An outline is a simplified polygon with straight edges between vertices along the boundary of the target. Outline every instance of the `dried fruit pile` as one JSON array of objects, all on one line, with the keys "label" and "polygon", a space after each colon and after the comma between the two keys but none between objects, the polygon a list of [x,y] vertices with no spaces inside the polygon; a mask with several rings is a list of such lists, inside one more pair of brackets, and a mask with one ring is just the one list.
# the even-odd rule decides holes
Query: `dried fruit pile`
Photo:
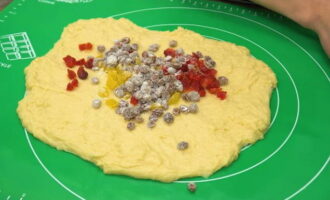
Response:
[{"label": "dried fruit pile", "polygon": [[[173,40],[169,42],[169,46],[164,52],[164,56],[159,57],[154,54],[161,48],[158,44],[153,44],[139,55],[138,50],[138,44],[130,42],[130,38],[126,37],[116,41],[108,51],[105,46],[98,46],[97,49],[100,55],[96,58],[90,57],[85,60],[84,58],[78,60],[69,55],[63,58],[65,63],[68,68],[78,67],[77,73],[71,69],[67,69],[68,77],[70,81],[67,85],[67,90],[71,91],[78,87],[78,79],[85,80],[88,76],[87,70],[92,70],[96,71],[103,69],[107,74],[107,79],[106,86],[103,91],[99,93],[100,98],[93,100],[92,105],[95,109],[100,108],[103,101],[109,107],[114,109],[117,114],[122,115],[127,122],[127,128],[132,131],[138,123],[143,123],[144,119],[140,116],[144,113],[150,113],[147,124],[148,128],[153,128],[158,120],[161,116],[165,122],[169,124],[173,123],[176,116],[182,113],[198,113],[198,107],[196,103],[208,92],[217,96],[220,100],[224,100],[228,94],[220,87],[228,83],[228,79],[223,76],[217,77],[217,72],[214,68],[217,63],[209,56],[204,56],[200,51],[190,54],[186,54],[182,48],[177,48],[177,42]],[[181,98],[191,104],[174,107],[172,111],[168,111],[170,105],[175,105]],[[93,50],[93,46],[91,43],[79,44],[79,49],[83,51]],[[179,151],[188,148],[188,143],[182,141],[178,147]],[[96,77],[91,77],[92,84],[98,84],[100,80]]]}]

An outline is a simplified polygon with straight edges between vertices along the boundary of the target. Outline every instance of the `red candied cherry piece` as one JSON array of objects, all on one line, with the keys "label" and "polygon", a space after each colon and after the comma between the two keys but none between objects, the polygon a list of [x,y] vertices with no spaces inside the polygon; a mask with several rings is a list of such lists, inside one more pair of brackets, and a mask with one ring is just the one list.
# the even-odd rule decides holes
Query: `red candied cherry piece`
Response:
[{"label": "red candied cherry piece", "polygon": [[167,56],[175,57],[176,56],[176,52],[175,49],[171,48],[166,48],[168,49],[164,50],[164,55]]},{"label": "red candied cherry piece", "polygon": [[164,75],[169,75],[169,73],[166,67],[163,66],[162,69]]},{"label": "red candied cherry piece", "polygon": [[93,47],[93,45],[89,42],[87,43],[86,44],[86,50],[91,50]]},{"label": "red candied cherry piece", "polygon": [[191,80],[189,79],[185,76],[181,81],[181,82],[183,86],[184,90],[186,90],[190,88]]},{"label": "red candied cherry piece", "polygon": [[198,61],[198,59],[197,58],[192,56],[186,63],[187,64],[197,65]]},{"label": "red candied cherry piece", "polygon": [[195,80],[194,78],[197,73],[193,72],[195,71],[190,70],[189,72],[188,70],[187,76],[190,78],[188,79]]},{"label": "red candied cherry piece", "polygon": [[91,50],[93,46],[92,44],[88,42],[88,43],[79,44],[79,50],[82,51],[87,50]]},{"label": "red candied cherry piece", "polygon": [[206,67],[204,63],[204,60],[197,60],[197,65],[199,68]]},{"label": "red candied cherry piece", "polygon": [[176,79],[181,81],[182,79],[183,81],[184,75],[182,74],[178,74],[176,77]]},{"label": "red candied cherry piece", "polygon": [[84,64],[86,68],[91,69],[93,67],[93,63],[94,59],[93,58],[89,58],[85,64]]},{"label": "red candied cherry piece", "polygon": [[81,59],[75,62],[77,63],[74,64],[81,66],[86,64],[86,62],[84,58]]},{"label": "red candied cherry piece", "polygon": [[79,82],[78,81],[75,77],[71,82],[72,86],[74,87],[78,87]]},{"label": "red candied cherry piece", "polygon": [[133,95],[130,100],[130,103],[133,105],[137,105],[139,101],[138,102],[138,98],[137,100]]},{"label": "red candied cherry piece", "polygon": [[87,79],[88,75],[88,74],[84,69],[82,66],[80,67],[79,68],[77,72],[79,78],[83,80]]},{"label": "red candied cherry piece", "polygon": [[220,98],[222,100],[226,99],[227,93],[226,91],[218,91],[216,94],[218,98]]},{"label": "red candied cherry piece", "polygon": [[205,89],[201,88],[200,88],[198,92],[201,97],[203,97],[207,94],[206,93]]},{"label": "red candied cherry piece", "polygon": [[71,91],[75,88],[74,87],[71,83],[70,81],[67,85],[66,89],[67,91]]},{"label": "red candied cherry piece", "polygon": [[204,88],[212,88],[210,87],[213,82],[214,81],[210,78],[204,78],[201,82],[201,86]]},{"label": "red candied cherry piece", "polygon": [[180,69],[182,72],[187,72],[189,70],[187,65],[185,64],[183,65],[182,66]]},{"label": "red candied cherry piece", "polygon": [[70,80],[74,79],[76,76],[76,74],[73,70],[67,69],[67,75]]},{"label": "red candied cherry piece", "polygon": [[213,69],[208,69],[206,73],[207,75],[211,76],[215,76],[217,74],[217,70]]},{"label": "red candied cherry piece", "polygon": [[217,92],[221,91],[221,88],[209,88],[208,91],[212,94],[217,94]]},{"label": "red candied cherry piece", "polygon": [[193,81],[192,82],[190,86],[191,89],[194,90],[198,92],[200,90],[201,86],[199,82],[200,81],[195,80]]},{"label": "red candied cherry piece", "polygon": [[219,81],[215,78],[214,77],[210,79],[212,79],[212,81],[208,86],[207,88],[216,88],[220,87],[220,85]]},{"label": "red candied cherry piece", "polygon": [[68,55],[62,59],[64,60],[64,61],[67,67],[71,68],[75,66],[76,60],[75,58],[69,55]]}]

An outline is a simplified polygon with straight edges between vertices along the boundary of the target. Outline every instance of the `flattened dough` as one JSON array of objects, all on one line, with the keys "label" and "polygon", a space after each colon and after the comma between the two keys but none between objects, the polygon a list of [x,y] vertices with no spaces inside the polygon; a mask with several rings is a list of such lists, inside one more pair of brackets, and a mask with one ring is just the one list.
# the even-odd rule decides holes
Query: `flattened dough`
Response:
[{"label": "flattened dough", "polygon": [[[36,59],[25,69],[27,94],[19,103],[17,111],[24,127],[38,139],[60,150],[68,151],[96,164],[106,173],[113,174],[121,174],[146,179],[151,179],[168,182],[187,177],[202,176],[206,177],[234,161],[237,157],[241,148],[246,144],[253,143],[262,138],[270,122],[270,113],[269,102],[272,90],[276,85],[276,77],[269,67],[263,62],[252,57],[247,48],[230,43],[207,39],[196,33],[179,27],[171,32],[151,31],[140,27],[125,19],[116,20],[111,18],[102,19],[80,20],[66,27],[60,39],[46,55]],[[62,58],[67,55],[79,58],[97,54],[96,48],[90,52],[82,52],[78,50],[78,44],[89,42],[95,45],[104,45],[108,48],[113,45],[113,40],[129,36],[133,43],[139,43],[139,51],[146,50],[149,45],[155,43],[160,44],[159,56],[168,46],[168,42],[173,39],[178,41],[178,45],[188,53],[200,51],[205,55],[211,56],[217,63],[218,74],[228,77],[229,84],[222,88],[228,92],[228,99],[221,101],[213,95],[209,94],[198,103],[200,113],[177,116],[173,124],[169,125],[160,120],[156,127],[152,129],[147,128],[146,124],[138,125],[134,131],[127,131],[125,120],[106,105],[97,110],[93,109],[91,105],[92,100],[98,97],[98,92],[104,87],[106,80],[104,72],[93,72],[89,70],[88,80],[80,82],[79,88],[72,92],[65,91],[67,81],[66,68]],[[184,151],[177,151],[177,144],[182,141],[189,142],[189,148]],[[90,84],[90,79],[95,76],[100,77],[101,81],[99,85]]]}]

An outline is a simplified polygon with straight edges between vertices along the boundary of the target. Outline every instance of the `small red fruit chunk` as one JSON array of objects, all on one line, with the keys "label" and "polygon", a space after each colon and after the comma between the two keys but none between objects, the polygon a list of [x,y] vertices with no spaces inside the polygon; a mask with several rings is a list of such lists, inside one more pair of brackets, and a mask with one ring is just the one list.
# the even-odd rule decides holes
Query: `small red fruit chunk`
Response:
[{"label": "small red fruit chunk", "polygon": [[64,60],[64,61],[67,67],[71,68],[75,66],[76,62],[76,59],[73,57],[69,55],[68,55],[62,59]]},{"label": "small red fruit chunk", "polygon": [[176,56],[176,52],[175,49],[171,48],[166,48],[168,49],[164,50],[164,55],[167,56],[175,57]]},{"label": "small red fruit chunk", "polygon": [[81,66],[81,68],[80,66],[77,72],[79,78],[83,80],[87,79],[88,75],[88,73],[83,69],[85,68]]},{"label": "small red fruit chunk", "polygon": [[75,88],[74,87],[71,83],[70,81],[67,85],[66,89],[67,91],[71,91]]},{"label": "small red fruit chunk", "polygon": [[182,66],[180,69],[182,72],[187,72],[189,70],[187,65],[185,64],[183,65]]},{"label": "small red fruit chunk", "polygon": [[217,92],[221,91],[221,88],[209,88],[208,91],[212,94],[217,94]]},{"label": "small red fruit chunk", "polygon": [[78,83],[79,83],[77,79],[76,78],[72,80],[71,83],[74,87],[78,87]]},{"label": "small red fruit chunk", "polygon": [[69,73],[67,75],[70,80],[74,79],[76,76],[76,74],[73,70],[67,69],[67,73]]},{"label": "small red fruit chunk", "polygon": [[214,69],[207,69],[209,70],[205,73],[210,76],[215,76],[217,73],[218,72]]},{"label": "small red fruit chunk", "polygon": [[66,90],[69,91],[73,91],[77,86],[78,88],[78,81],[75,77],[72,81],[67,84]]},{"label": "small red fruit chunk", "polygon": [[226,98],[227,94],[227,92],[225,91],[218,91],[216,95],[218,95],[216,96],[222,100],[224,100]]},{"label": "small red fruit chunk", "polygon": [[93,46],[92,44],[88,42],[88,43],[79,44],[79,47],[80,51],[89,50],[91,50]]},{"label": "small red fruit chunk", "polygon": [[84,58],[81,59],[77,61],[76,62],[75,64],[80,66],[85,65],[86,62]]},{"label": "small red fruit chunk", "polygon": [[198,92],[201,97],[203,97],[207,94],[206,93],[205,89],[201,88],[200,89]]},{"label": "small red fruit chunk", "polygon": [[130,103],[133,105],[137,105],[139,101],[138,102],[138,98],[137,100],[133,95],[130,100]]},{"label": "small red fruit chunk", "polygon": [[93,67],[93,63],[94,59],[93,58],[89,58],[85,64],[84,62],[85,67],[89,69],[91,69]]}]

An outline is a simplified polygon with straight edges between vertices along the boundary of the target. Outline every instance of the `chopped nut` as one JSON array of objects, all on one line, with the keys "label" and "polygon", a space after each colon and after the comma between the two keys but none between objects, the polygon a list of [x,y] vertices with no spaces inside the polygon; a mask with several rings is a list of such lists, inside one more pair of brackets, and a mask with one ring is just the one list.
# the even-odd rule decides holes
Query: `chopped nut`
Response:
[{"label": "chopped nut", "polygon": [[153,44],[149,46],[148,50],[154,52],[158,51],[159,48],[159,44]]},{"label": "chopped nut", "polygon": [[155,121],[148,121],[147,127],[148,126],[150,128],[151,128],[155,127],[156,123]]},{"label": "chopped nut", "polygon": [[186,93],[182,95],[182,97],[185,101],[198,102],[200,100],[200,96],[198,92],[194,91],[193,91]]},{"label": "chopped nut", "polygon": [[174,119],[173,115],[170,113],[168,112],[164,114],[163,118],[165,122],[169,124],[172,123],[173,123]]},{"label": "chopped nut", "polygon": [[210,59],[211,60],[206,60],[205,64],[206,66],[206,67],[210,68],[214,68],[216,64],[216,62],[214,60]]},{"label": "chopped nut", "polygon": [[103,102],[99,99],[96,99],[92,101],[92,107],[96,109],[100,108],[102,103]]},{"label": "chopped nut", "polygon": [[121,39],[121,42],[126,44],[130,43],[130,38],[129,37],[125,37]]},{"label": "chopped nut", "polygon": [[122,88],[118,88],[116,89],[115,89],[114,93],[116,97],[120,98],[124,97],[125,93],[123,89]]},{"label": "chopped nut", "polygon": [[93,68],[92,66],[92,71],[99,71],[99,67],[95,66]]},{"label": "chopped nut", "polygon": [[169,42],[169,46],[173,48],[177,46],[177,41],[176,40],[172,40]]},{"label": "chopped nut", "polygon": [[180,108],[173,108],[172,114],[175,116],[179,115],[181,111]]},{"label": "chopped nut", "polygon": [[191,192],[195,192],[197,188],[197,185],[195,183],[191,182],[187,184],[187,189]]},{"label": "chopped nut", "polygon": [[139,44],[133,43],[131,46],[132,50],[137,51],[139,46],[137,45]]},{"label": "chopped nut", "polygon": [[199,58],[203,58],[203,54],[199,51],[196,51],[195,53],[198,57]]},{"label": "chopped nut", "polygon": [[169,74],[175,74],[176,73],[176,69],[172,67],[169,67],[167,70]]},{"label": "chopped nut", "polygon": [[183,141],[179,143],[178,142],[177,149],[180,150],[186,150],[189,146],[188,142]]},{"label": "chopped nut", "polygon": [[122,114],[123,115],[125,120],[132,120],[136,116],[132,110],[133,109],[126,107],[128,108],[124,108]]},{"label": "chopped nut", "polygon": [[218,80],[221,87],[222,86],[227,85],[229,81],[228,82],[228,78],[224,76],[220,76],[219,78],[218,76]]},{"label": "chopped nut", "polygon": [[180,105],[179,109],[180,107],[180,112],[183,113],[188,113],[189,112],[189,108],[188,107],[184,105]]},{"label": "chopped nut", "polygon": [[104,45],[99,45],[98,47],[97,45],[97,50],[102,53],[104,52],[106,48],[105,47]]},{"label": "chopped nut", "polygon": [[135,123],[133,122],[128,122],[127,124],[127,128],[128,130],[132,130],[135,129]]},{"label": "chopped nut", "polygon": [[197,113],[198,111],[198,105],[194,103],[190,105],[189,106],[188,108],[190,113]]},{"label": "chopped nut", "polygon": [[135,122],[138,123],[143,123],[144,121],[144,119],[140,116],[136,116],[134,119]]},{"label": "chopped nut", "polygon": [[116,56],[112,55],[111,55],[107,57],[106,58],[106,64],[110,66],[116,66],[118,62],[118,58]]},{"label": "chopped nut", "polygon": [[181,55],[185,54],[184,53],[184,50],[182,48],[178,48],[176,51],[176,54]]},{"label": "chopped nut", "polygon": [[99,84],[99,78],[95,77],[92,77],[91,82],[96,85],[97,84]]}]

